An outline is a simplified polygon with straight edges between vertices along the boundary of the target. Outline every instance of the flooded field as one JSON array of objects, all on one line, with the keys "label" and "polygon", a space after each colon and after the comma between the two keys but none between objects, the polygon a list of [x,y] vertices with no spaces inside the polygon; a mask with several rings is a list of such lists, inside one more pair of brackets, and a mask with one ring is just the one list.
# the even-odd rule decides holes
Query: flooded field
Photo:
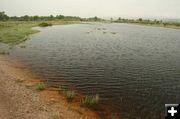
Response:
[{"label": "flooded field", "polygon": [[0,45],[0,49],[9,50],[11,58],[16,58],[21,61],[33,72],[43,77],[53,85],[58,86],[61,81],[74,86],[79,90],[89,93],[99,94],[101,98],[101,104],[120,114],[122,119],[164,119],[164,103],[180,103],[180,30],[164,28],[140,26],[136,25],[120,24],[76,24],[74,25],[67,25],[55,26],[44,28],[35,28],[42,31],[33,35],[25,42],[16,46],[11,47],[1,44]]}]

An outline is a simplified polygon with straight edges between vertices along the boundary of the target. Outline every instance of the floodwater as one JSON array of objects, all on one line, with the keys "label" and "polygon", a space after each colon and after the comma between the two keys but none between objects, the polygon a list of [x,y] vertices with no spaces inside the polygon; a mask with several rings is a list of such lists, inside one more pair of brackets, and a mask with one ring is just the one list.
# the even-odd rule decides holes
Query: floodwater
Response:
[{"label": "floodwater", "polygon": [[[44,28],[36,28],[42,31],[31,36],[29,40],[19,45],[13,47],[10,51],[10,56],[17,58],[21,61],[30,69],[37,74],[42,76],[54,85],[58,85],[62,81],[74,86],[79,90],[89,93],[99,94],[101,98],[101,103],[107,107],[120,114],[122,119],[164,119],[164,103],[180,103],[180,30],[174,29],[123,24],[76,24],[74,25],[67,25],[55,26]],[[27,48],[20,48],[23,44]],[[2,44],[0,48],[4,48]]]}]

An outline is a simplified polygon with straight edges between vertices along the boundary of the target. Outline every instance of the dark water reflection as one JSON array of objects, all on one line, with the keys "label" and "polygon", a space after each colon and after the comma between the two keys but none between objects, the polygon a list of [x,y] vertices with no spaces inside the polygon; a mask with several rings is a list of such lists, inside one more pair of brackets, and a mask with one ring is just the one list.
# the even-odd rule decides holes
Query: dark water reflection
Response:
[{"label": "dark water reflection", "polygon": [[24,48],[20,48],[17,46],[12,49],[11,55],[20,59],[34,72],[49,79],[51,82],[61,80],[74,85],[79,89],[88,92],[94,92],[100,94],[104,104],[113,107],[114,110],[118,111],[123,118],[134,119],[164,119],[164,103],[180,103],[180,30],[132,25],[122,24],[110,24],[88,25],[83,25],[70,25],[56,26],[45,28],[41,28],[41,32],[36,34],[31,37],[31,39],[22,44],[27,46]]}]

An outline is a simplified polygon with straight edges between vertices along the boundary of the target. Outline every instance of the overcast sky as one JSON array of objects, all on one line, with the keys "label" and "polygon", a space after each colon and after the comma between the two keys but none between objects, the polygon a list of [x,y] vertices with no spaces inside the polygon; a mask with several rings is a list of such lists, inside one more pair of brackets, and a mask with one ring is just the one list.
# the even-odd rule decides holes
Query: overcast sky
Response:
[{"label": "overcast sky", "polygon": [[26,14],[29,15],[48,15],[52,14],[55,15],[59,14],[75,16],[88,17],[94,16],[105,17],[156,17],[160,18],[164,17],[171,18],[180,18],[180,0],[0,0],[0,11],[5,11],[8,15],[13,16],[18,15],[16,16],[21,16]]}]

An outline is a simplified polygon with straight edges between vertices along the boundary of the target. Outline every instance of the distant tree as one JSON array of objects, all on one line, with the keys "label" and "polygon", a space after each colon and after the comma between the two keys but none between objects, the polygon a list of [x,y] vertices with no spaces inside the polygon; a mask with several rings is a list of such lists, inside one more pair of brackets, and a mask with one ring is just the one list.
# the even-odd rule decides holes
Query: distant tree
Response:
[{"label": "distant tree", "polygon": [[164,26],[167,26],[167,23],[163,23]]},{"label": "distant tree", "polygon": [[21,18],[22,21],[30,21],[30,17],[27,15],[23,16]]},{"label": "distant tree", "polygon": [[6,12],[0,12],[0,21],[3,21],[8,20],[9,17],[4,13]]},{"label": "distant tree", "polygon": [[66,18],[62,15],[58,15],[57,14],[56,19],[63,19]]},{"label": "distant tree", "polygon": [[121,17],[120,18],[119,16],[118,21],[121,21]]},{"label": "distant tree", "polygon": [[94,18],[94,21],[97,21],[98,19],[98,17],[96,15]]},{"label": "distant tree", "polygon": [[138,21],[141,22],[142,22],[142,18],[139,18]]},{"label": "distant tree", "polygon": [[40,17],[36,15],[37,16],[33,16],[32,19],[34,21],[40,20]]},{"label": "distant tree", "polygon": [[19,18],[17,16],[13,16],[9,18],[10,20],[14,21],[18,21]]},{"label": "distant tree", "polygon": [[49,20],[53,20],[54,16],[52,15],[50,15],[49,18]]}]

